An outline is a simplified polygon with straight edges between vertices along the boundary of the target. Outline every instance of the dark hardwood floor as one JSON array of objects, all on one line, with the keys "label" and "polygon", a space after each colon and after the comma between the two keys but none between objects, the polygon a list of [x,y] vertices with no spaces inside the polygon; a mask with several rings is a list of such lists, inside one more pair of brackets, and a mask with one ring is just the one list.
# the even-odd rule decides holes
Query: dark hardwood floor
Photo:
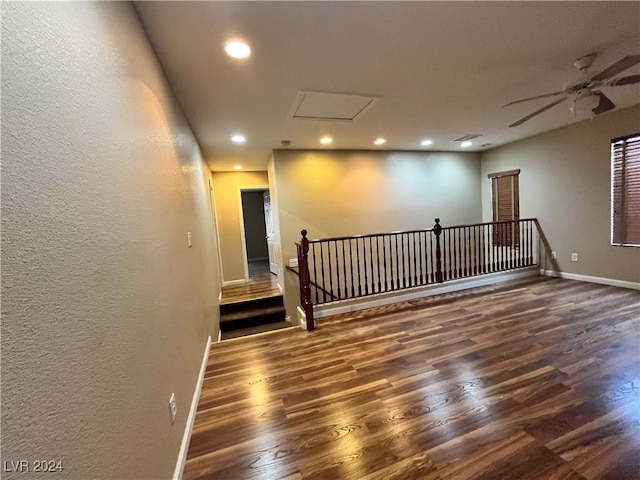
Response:
[{"label": "dark hardwood floor", "polygon": [[219,343],[212,346],[183,478],[239,479],[640,479],[640,293],[636,291],[559,279],[535,277],[525,280],[406,302],[320,320],[316,332],[290,329]]},{"label": "dark hardwood floor", "polygon": [[234,303],[258,298],[262,298],[281,295],[282,293],[278,287],[276,275],[270,274],[268,261],[261,261],[257,262],[250,262],[248,266],[249,272],[249,282],[241,284],[222,287],[222,293],[221,304]]}]

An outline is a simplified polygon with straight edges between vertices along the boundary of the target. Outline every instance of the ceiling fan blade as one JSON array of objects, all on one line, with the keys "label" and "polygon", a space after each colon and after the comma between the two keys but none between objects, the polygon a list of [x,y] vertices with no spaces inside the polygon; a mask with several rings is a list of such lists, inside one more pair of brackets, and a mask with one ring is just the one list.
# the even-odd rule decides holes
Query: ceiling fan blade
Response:
[{"label": "ceiling fan blade", "polygon": [[566,96],[561,99],[555,101],[541,108],[512,124],[508,127],[515,127],[520,125],[524,123],[534,117],[547,110],[564,101],[569,97]]},{"label": "ceiling fan blade", "polygon": [[564,91],[565,90],[541,95],[527,98],[514,101],[504,105],[502,106],[505,107],[515,104],[537,99],[550,97],[559,95],[565,93]]},{"label": "ceiling fan blade", "polygon": [[592,77],[591,81],[601,81],[606,80],[610,78],[639,63],[640,63],[640,55],[630,55],[624,57],[617,62],[613,64],[593,77]]},{"label": "ceiling fan blade", "polygon": [[631,75],[623,77],[613,79],[606,83],[606,86],[613,86],[628,85],[640,83],[640,75]]},{"label": "ceiling fan blade", "polygon": [[592,112],[597,115],[598,114],[604,113],[611,110],[615,108],[615,104],[603,93],[599,91],[593,91],[592,94],[596,95],[600,98],[600,102],[596,108],[592,109]]}]

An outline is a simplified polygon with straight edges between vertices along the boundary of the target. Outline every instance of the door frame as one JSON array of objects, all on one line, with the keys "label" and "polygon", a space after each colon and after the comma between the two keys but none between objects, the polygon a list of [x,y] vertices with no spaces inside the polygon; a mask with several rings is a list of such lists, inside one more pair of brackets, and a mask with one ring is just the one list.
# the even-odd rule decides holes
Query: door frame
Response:
[{"label": "door frame", "polygon": [[238,208],[240,224],[241,238],[245,284],[249,282],[248,259],[247,255],[246,236],[244,225],[244,213],[242,203],[242,191],[269,191],[269,185],[253,185],[249,186],[241,185],[237,187],[238,192],[237,196],[238,200]]},{"label": "door frame", "polygon": [[211,216],[213,220],[213,224],[215,239],[214,239],[216,247],[214,252],[217,256],[217,268],[219,283],[218,299],[221,300],[222,294],[222,289],[224,282],[222,260],[222,256],[220,246],[220,230],[218,220],[218,213],[216,207],[215,192],[212,179],[210,176],[208,180],[210,205],[211,211]]}]

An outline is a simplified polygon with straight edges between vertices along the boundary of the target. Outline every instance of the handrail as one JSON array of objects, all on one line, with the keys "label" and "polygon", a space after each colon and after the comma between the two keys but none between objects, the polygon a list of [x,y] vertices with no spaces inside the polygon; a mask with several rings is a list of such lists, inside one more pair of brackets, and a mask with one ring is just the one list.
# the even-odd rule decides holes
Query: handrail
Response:
[{"label": "handrail", "polygon": [[[332,294],[324,289],[319,285],[312,280],[310,282],[311,286],[313,286],[329,296],[334,300],[336,299],[335,295]],[[299,271],[295,268],[287,265],[285,268],[290,271],[294,273],[297,276],[299,276]]]},{"label": "handrail", "polygon": [[469,224],[455,225],[447,227],[442,227],[443,231],[445,229],[466,228],[471,227],[475,227],[487,225],[510,224],[516,222],[523,222],[530,221],[537,222],[537,218],[526,218],[522,219],[501,221],[484,222],[473,224]]},{"label": "handrail", "polygon": [[[379,236],[388,236],[400,234],[406,234],[432,231],[434,229],[428,229],[415,230],[397,231],[387,232],[368,234],[364,234],[348,236],[336,237],[330,237],[326,238],[309,240],[309,243],[316,243],[330,241],[335,241],[351,239],[360,238],[367,238]],[[298,243],[295,244],[298,245]]]},{"label": "handrail", "polygon": [[539,234],[539,225],[536,218],[458,225],[443,227],[438,218],[432,228],[349,236],[342,236],[311,240],[306,238],[307,232],[303,229],[301,241],[297,244],[299,271],[286,267],[299,276],[301,304],[306,312],[308,328],[310,319],[313,326],[313,305],[391,292],[485,274],[501,272],[537,265]]}]

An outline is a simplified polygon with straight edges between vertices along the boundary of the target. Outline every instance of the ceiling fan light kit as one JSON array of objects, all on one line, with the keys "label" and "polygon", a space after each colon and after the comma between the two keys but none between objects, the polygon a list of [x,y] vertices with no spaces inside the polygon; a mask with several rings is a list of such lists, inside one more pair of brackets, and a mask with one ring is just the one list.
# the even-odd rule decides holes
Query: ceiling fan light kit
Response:
[{"label": "ceiling fan light kit", "polygon": [[599,96],[592,93],[590,89],[586,88],[579,91],[574,98],[570,110],[575,118],[579,117],[590,116],[592,119],[595,115],[594,111],[599,105],[601,100]]},{"label": "ceiling fan light kit", "polygon": [[503,106],[508,106],[537,99],[553,97],[565,94],[562,98],[556,100],[513,123],[508,127],[516,127],[572,97],[572,105],[569,109],[575,117],[586,115],[595,116],[609,111],[615,108],[615,104],[601,91],[594,89],[605,87],[607,88],[640,83],[640,75],[630,75],[623,77],[611,78],[640,63],[640,54],[626,56],[590,78],[587,72],[597,55],[592,53],[579,58],[572,64],[583,73],[584,80],[577,84],[566,87],[559,91],[518,100],[509,103]]}]

